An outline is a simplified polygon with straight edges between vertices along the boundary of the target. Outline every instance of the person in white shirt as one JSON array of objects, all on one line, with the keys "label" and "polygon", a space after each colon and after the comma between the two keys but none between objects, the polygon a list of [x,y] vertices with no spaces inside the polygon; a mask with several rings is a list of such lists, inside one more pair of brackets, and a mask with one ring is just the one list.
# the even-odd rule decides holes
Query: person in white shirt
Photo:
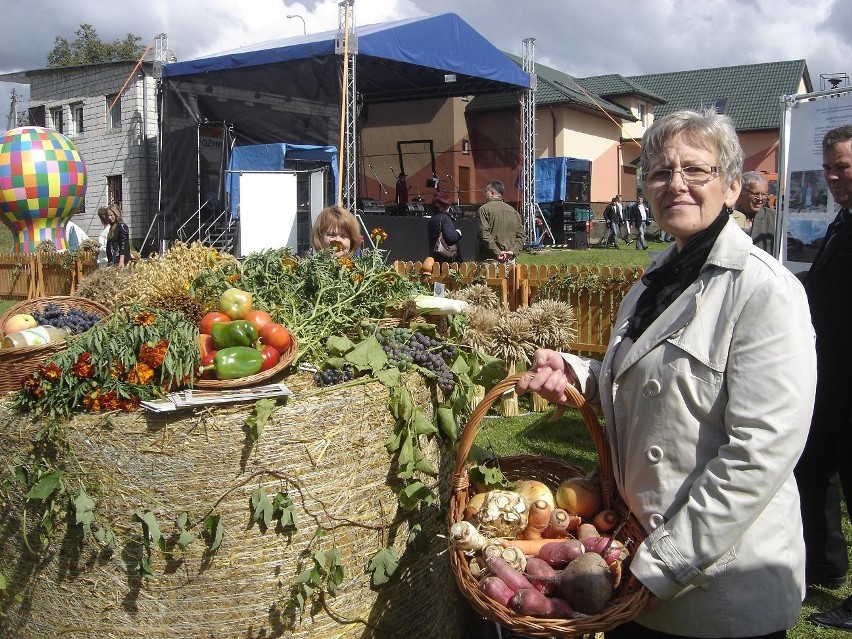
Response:
[{"label": "person in white shirt", "polygon": [[630,206],[628,210],[628,219],[633,222],[636,229],[636,249],[648,250],[648,247],[645,235],[646,226],[649,219],[648,211],[641,194],[637,196],[637,201]]}]

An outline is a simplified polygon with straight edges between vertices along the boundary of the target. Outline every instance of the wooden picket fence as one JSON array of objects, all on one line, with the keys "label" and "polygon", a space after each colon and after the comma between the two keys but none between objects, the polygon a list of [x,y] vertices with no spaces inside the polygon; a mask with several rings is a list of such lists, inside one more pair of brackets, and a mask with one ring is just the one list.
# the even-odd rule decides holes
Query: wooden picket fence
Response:
[{"label": "wooden picket fence", "polygon": [[9,300],[23,300],[39,297],[73,295],[82,277],[97,268],[96,257],[79,255],[72,257],[57,253],[34,252],[29,254],[21,253],[0,253],[0,299]]},{"label": "wooden picket fence", "polygon": [[431,273],[422,274],[422,263],[398,261],[394,265],[397,272],[412,275],[421,274],[425,281],[442,283],[450,290],[462,288],[475,283],[487,285],[496,292],[503,305],[512,310],[531,304],[537,299],[549,298],[567,302],[572,306],[577,322],[577,340],[569,346],[573,352],[598,357],[605,352],[621,300],[636,280],[642,277],[645,269],[637,268],[622,269],[607,267],[564,265],[507,265],[488,263],[435,264]]}]

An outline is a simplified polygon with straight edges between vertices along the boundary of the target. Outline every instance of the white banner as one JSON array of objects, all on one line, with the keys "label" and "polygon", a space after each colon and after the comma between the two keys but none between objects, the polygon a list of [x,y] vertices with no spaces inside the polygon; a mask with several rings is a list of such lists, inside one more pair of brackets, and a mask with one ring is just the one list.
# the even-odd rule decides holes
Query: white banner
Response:
[{"label": "white banner", "polygon": [[822,167],[822,138],[827,131],[842,125],[852,124],[852,92],[816,97],[806,94],[793,97],[788,109],[786,121],[786,149],[781,149],[786,159],[786,166],[781,208],[784,222],[785,241],[782,246],[782,261],[794,272],[808,270],[824,237],[827,225],[835,218],[837,212],[835,204],[826,184]]}]

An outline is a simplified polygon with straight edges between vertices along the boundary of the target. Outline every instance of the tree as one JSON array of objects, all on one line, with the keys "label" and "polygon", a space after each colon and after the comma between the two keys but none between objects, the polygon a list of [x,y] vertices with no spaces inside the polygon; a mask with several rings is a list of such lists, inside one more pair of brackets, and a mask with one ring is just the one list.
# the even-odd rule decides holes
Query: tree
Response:
[{"label": "tree", "polygon": [[128,33],[123,40],[115,40],[110,43],[102,41],[92,25],[83,23],[75,33],[76,38],[72,41],[60,36],[56,36],[54,48],[47,54],[47,64],[49,68],[64,67],[103,62],[137,60],[145,50],[141,43],[142,37]]}]

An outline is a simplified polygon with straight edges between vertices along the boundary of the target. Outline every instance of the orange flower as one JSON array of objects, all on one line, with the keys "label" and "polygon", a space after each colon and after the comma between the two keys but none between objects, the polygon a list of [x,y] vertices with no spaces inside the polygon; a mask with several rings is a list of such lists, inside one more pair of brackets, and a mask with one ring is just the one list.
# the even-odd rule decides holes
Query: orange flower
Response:
[{"label": "orange flower", "polygon": [[293,271],[298,264],[296,260],[292,257],[289,256],[282,259],[281,264],[282,270],[287,271]]},{"label": "orange flower", "polygon": [[150,326],[154,324],[156,320],[156,316],[149,311],[142,311],[135,314],[132,319],[136,324],[144,326]]},{"label": "orange flower", "polygon": [[119,360],[115,359],[112,364],[110,371],[110,376],[113,378],[119,378],[125,371],[125,367]]},{"label": "orange flower", "polygon": [[344,256],[338,259],[338,264],[343,268],[348,271],[354,267],[354,262],[348,256]]},{"label": "orange flower", "polygon": [[91,362],[91,354],[87,352],[79,355],[76,362],[72,366],[72,373],[79,378],[83,379],[91,377],[94,373],[94,368]]},{"label": "orange flower", "polygon": [[239,281],[240,279],[240,275],[238,274],[231,274],[226,277],[226,281],[230,283],[235,283]]},{"label": "orange flower", "polygon": [[125,411],[133,410],[139,407],[141,399],[138,396],[134,396],[126,399],[119,399],[120,408]]},{"label": "orange flower", "polygon": [[167,339],[161,339],[156,346],[151,346],[150,343],[142,344],[139,351],[139,361],[147,365],[152,369],[155,369],[162,365],[169,343]]},{"label": "orange flower", "polygon": [[351,281],[356,284],[359,284],[363,281],[364,277],[363,273],[353,273],[350,277]]},{"label": "orange flower", "polygon": [[139,362],[129,370],[126,376],[126,380],[130,383],[143,385],[149,383],[153,376],[154,372],[152,368],[143,362]]},{"label": "orange flower", "polygon": [[388,236],[387,232],[377,226],[376,228],[371,229],[370,236],[376,244],[387,240]]},{"label": "orange flower", "polygon": [[38,367],[38,371],[45,380],[52,382],[59,380],[62,374],[62,369],[54,363],[50,363],[45,366],[43,365]]},{"label": "orange flower", "polygon": [[41,384],[41,379],[36,373],[32,373],[22,378],[21,382],[22,390],[35,394],[35,391],[38,390]]},{"label": "orange flower", "polygon": [[119,398],[115,390],[111,390],[102,396],[102,405],[103,409],[108,411],[117,410],[121,409],[121,403]]},{"label": "orange flower", "polygon": [[94,411],[101,411],[101,392],[97,389],[84,395],[81,401],[84,408]]}]

